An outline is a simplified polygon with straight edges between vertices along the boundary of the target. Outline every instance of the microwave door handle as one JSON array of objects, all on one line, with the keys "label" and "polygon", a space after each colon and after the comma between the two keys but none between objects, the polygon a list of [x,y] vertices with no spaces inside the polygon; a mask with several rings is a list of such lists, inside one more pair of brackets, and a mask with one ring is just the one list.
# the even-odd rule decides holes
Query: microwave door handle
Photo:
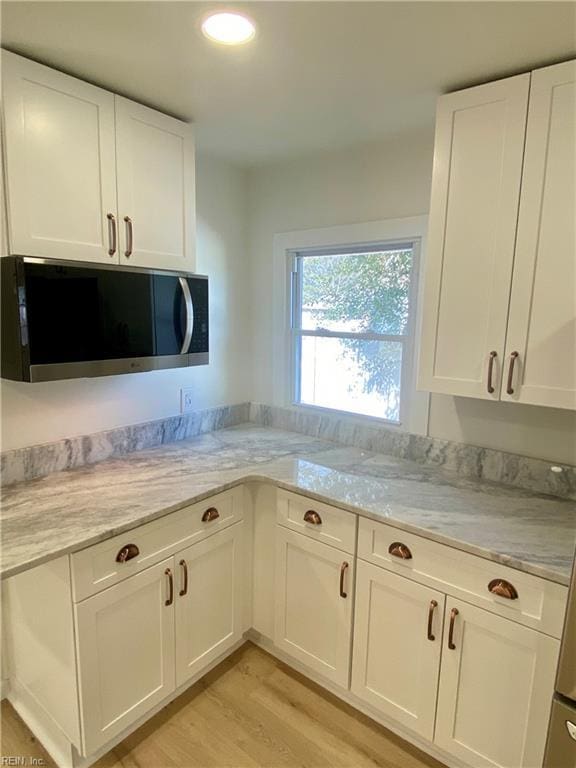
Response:
[{"label": "microwave door handle", "polygon": [[186,315],[186,327],[182,347],[179,354],[187,354],[188,352],[192,337],[194,324],[194,312],[192,298],[189,286],[187,281],[184,277],[179,277],[179,282],[181,287],[185,303]]}]

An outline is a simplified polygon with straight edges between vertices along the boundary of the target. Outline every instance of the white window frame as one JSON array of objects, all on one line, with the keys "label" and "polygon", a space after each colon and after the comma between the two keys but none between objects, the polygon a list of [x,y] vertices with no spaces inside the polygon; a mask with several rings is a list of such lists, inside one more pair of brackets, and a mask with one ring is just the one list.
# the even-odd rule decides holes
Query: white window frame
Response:
[{"label": "white window frame", "polygon": [[[406,218],[276,234],[274,238],[274,335],[275,343],[273,357],[273,404],[309,412],[325,412],[363,422],[370,421],[401,430],[426,435],[428,426],[429,394],[416,391],[416,371],[421,323],[422,265],[425,254],[427,223],[427,215]],[[410,328],[406,328],[402,372],[400,423],[382,418],[295,402],[297,359],[293,315],[294,261],[298,254],[313,255],[369,251],[410,244],[413,249],[413,278],[411,282],[411,296]],[[343,334],[326,332],[318,335],[339,336]],[[383,339],[398,340],[384,334]],[[366,338],[373,336],[365,333]]]}]

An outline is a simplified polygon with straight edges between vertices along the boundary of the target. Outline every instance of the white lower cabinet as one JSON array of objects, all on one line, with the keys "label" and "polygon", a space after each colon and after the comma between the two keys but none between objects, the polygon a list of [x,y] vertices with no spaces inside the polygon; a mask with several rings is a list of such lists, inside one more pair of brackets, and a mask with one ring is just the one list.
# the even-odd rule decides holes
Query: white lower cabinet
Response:
[{"label": "white lower cabinet", "polygon": [[179,553],[176,557],[179,574],[176,602],[176,683],[178,687],[197,674],[209,663],[236,643],[242,637],[242,624],[244,581],[244,561],[243,523],[239,523]]},{"label": "white lower cabinet", "polygon": [[76,605],[76,625],[81,718],[83,734],[84,754],[89,755],[105,744],[169,695],[175,688],[174,637],[174,601],[170,599],[170,579],[173,574],[173,558],[169,558],[130,578]]},{"label": "white lower cabinet", "polygon": [[433,738],[442,640],[442,631],[445,596],[441,593],[375,566],[359,560],[357,565],[354,643],[351,690],[357,696],[381,712],[430,740]]},{"label": "white lower cabinet", "polygon": [[[465,603],[448,598],[446,603],[445,638],[442,660],[435,739],[437,745],[469,765],[508,768],[536,768],[542,765],[548,721],[552,698],[554,677],[560,641]],[[450,638],[450,623],[454,629]]]},{"label": "white lower cabinet", "polygon": [[278,648],[329,680],[347,688],[349,680],[353,608],[354,568],[354,556],[278,526],[277,534],[275,632],[275,643]]}]

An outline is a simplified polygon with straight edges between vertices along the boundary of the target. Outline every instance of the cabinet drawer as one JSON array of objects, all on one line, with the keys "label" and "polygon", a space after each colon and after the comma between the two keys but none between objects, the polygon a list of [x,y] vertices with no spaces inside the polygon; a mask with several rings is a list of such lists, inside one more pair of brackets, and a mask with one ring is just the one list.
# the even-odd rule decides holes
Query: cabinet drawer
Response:
[{"label": "cabinet drawer", "polygon": [[[363,559],[502,616],[538,630],[557,638],[561,636],[568,591],[566,587],[426,539],[400,530],[385,524],[362,518],[359,525],[358,546],[358,556]],[[492,593],[488,585],[494,580],[505,580],[515,587],[517,597],[512,599]],[[403,545],[411,556],[405,560],[399,556],[401,548],[397,545]],[[394,549],[399,555],[390,554]]]},{"label": "cabinet drawer", "polygon": [[[110,586],[132,575],[178,551],[238,521],[243,518],[242,488],[238,487],[199,502],[71,555],[71,568],[74,600],[77,602]],[[134,556],[123,563],[117,560],[121,551],[128,546],[133,548]]]},{"label": "cabinet drawer", "polygon": [[355,553],[357,515],[327,505],[290,492],[279,490],[277,498],[277,519],[278,523],[290,529],[349,553]]}]

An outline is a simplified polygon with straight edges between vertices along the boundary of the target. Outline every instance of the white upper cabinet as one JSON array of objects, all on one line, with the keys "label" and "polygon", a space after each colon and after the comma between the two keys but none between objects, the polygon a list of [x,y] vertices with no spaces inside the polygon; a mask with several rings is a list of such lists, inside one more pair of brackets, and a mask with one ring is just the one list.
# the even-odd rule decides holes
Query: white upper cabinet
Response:
[{"label": "white upper cabinet", "polygon": [[[443,96],[438,103],[425,296],[423,331],[419,387],[428,390],[498,400],[502,358],[504,352],[506,323],[521,177],[525,126],[530,76],[523,75]],[[493,351],[492,386],[488,380],[489,357]]]},{"label": "white upper cabinet", "polygon": [[120,229],[120,257],[122,263],[148,267],[162,266],[168,269],[189,271],[194,269],[194,222],[195,218],[194,151],[193,135],[191,126],[131,101],[116,96],[117,157],[118,171],[118,206]]},{"label": "white upper cabinet", "polygon": [[[572,409],[576,406],[576,62],[568,62],[533,72],[532,76],[522,188],[506,350],[507,366],[502,386],[502,399]],[[516,355],[509,388],[508,377],[511,355]]]},{"label": "white upper cabinet", "polygon": [[421,389],[450,394],[576,409],[576,205],[575,186],[576,150],[576,62],[570,62],[441,97],[438,109],[419,381]]},{"label": "white upper cabinet", "polygon": [[116,216],[117,205],[116,194],[114,97],[111,93],[18,56],[2,52],[2,66],[5,164],[10,254],[101,262],[117,261],[117,250],[110,254],[113,222],[108,220],[108,214]]},{"label": "white upper cabinet", "polygon": [[193,131],[190,125],[13,54],[2,52],[6,179],[10,254],[140,266],[172,270],[195,271],[195,184]]}]

